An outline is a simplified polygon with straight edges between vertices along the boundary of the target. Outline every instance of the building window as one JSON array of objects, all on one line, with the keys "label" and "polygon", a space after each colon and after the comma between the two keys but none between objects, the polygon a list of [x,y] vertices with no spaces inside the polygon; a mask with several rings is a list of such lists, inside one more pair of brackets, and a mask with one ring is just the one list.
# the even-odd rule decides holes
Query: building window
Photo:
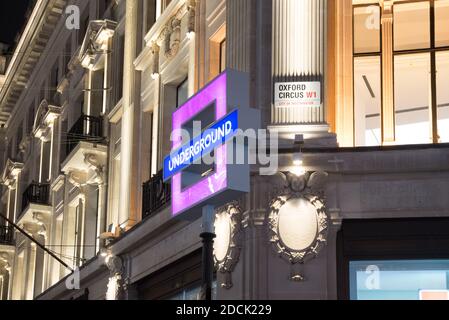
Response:
[{"label": "building window", "polygon": [[350,261],[349,271],[350,273],[350,300],[449,300],[449,260],[390,260],[386,261],[378,260],[373,261]]},{"label": "building window", "polygon": [[69,37],[66,43],[63,55],[63,60],[64,76],[68,74],[69,70],[69,63],[72,57],[71,42],[71,38]]},{"label": "building window", "polygon": [[381,80],[380,73],[381,67],[380,56],[375,55],[371,56],[355,57],[354,62],[354,109],[355,119],[356,145],[361,146],[376,146],[381,145],[382,141],[381,132]]},{"label": "building window", "polygon": [[89,15],[87,14],[82,20],[80,24],[80,28],[78,31],[78,45],[81,45],[83,42],[88,28],[89,22]]},{"label": "building window", "polygon": [[177,94],[176,103],[177,108],[181,107],[188,99],[188,78],[186,78],[182,83],[178,85],[176,93]]},{"label": "building window", "polygon": [[430,48],[430,1],[420,1],[422,2],[404,3],[395,3],[393,9],[394,39],[394,51]]},{"label": "building window", "polygon": [[114,93],[114,97],[112,105],[113,108],[122,98],[123,94],[123,84],[124,68],[123,64],[124,58],[124,46],[125,38],[124,34],[120,34],[116,39],[117,39],[115,46],[115,51],[116,53],[114,58],[116,67],[114,81],[114,86],[115,88]]},{"label": "building window", "polygon": [[16,148],[15,153],[17,154],[19,153],[20,145],[21,141],[22,143],[23,135],[23,121],[22,121],[19,126],[17,130],[16,139]]},{"label": "building window", "polygon": [[449,0],[439,0],[435,2],[435,43],[437,47],[449,46]]},{"label": "building window", "polygon": [[415,1],[411,2],[393,1],[392,12],[372,1],[354,1],[353,12],[354,37],[353,41],[354,63],[354,104],[355,126],[355,145],[360,146],[380,145],[387,142],[397,144],[421,144],[443,142],[449,142],[449,99],[449,95],[444,87],[449,79],[449,0]]},{"label": "building window", "polygon": [[220,43],[220,65],[219,70],[220,68],[220,73],[223,72],[226,68],[226,39]]}]

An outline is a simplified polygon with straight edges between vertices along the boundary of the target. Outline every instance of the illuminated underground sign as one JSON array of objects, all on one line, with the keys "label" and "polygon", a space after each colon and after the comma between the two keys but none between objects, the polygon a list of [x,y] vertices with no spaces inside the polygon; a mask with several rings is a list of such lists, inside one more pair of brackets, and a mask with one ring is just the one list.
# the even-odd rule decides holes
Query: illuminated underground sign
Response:
[{"label": "illuminated underground sign", "polygon": [[235,110],[224,118],[214,124],[197,137],[165,158],[164,163],[163,177],[165,181],[169,179],[174,175],[191,165],[197,160],[208,154],[234,137],[238,128],[238,110]]},{"label": "illuminated underground sign", "polygon": [[[189,220],[198,218],[201,214],[201,208],[207,205],[217,207],[225,204],[248,192],[250,187],[249,164],[234,164],[228,159],[231,148],[239,148],[244,149],[248,146],[240,139],[232,139],[239,136],[240,132],[249,128],[258,129],[260,125],[260,113],[256,110],[249,108],[249,79],[247,74],[228,69],[206,86],[172,114],[172,152],[164,159],[163,168],[164,181],[171,179],[171,207],[173,216]],[[202,123],[212,124],[188,142],[184,141],[182,134],[185,128],[193,128],[193,123],[198,121]],[[205,159],[205,155],[211,155],[213,164],[207,165],[201,161]]]}]

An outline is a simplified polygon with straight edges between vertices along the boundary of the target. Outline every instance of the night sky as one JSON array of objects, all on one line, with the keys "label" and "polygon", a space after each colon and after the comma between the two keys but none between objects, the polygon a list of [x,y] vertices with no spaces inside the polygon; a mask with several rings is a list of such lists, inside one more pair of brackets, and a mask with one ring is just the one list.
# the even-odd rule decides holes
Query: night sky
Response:
[{"label": "night sky", "polygon": [[[36,0],[2,0],[0,3],[0,42],[5,43],[11,46],[15,45],[14,44],[14,40],[18,32],[21,32],[26,21],[25,16],[27,9]],[[10,48],[11,51],[14,48]]]}]

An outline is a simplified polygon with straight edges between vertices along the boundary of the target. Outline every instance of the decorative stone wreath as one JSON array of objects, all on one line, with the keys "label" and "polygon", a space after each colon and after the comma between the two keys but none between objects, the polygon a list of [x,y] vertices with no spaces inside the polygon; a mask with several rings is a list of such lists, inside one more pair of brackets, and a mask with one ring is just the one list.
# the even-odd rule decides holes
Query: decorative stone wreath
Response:
[{"label": "decorative stone wreath", "polygon": [[241,240],[240,235],[242,215],[242,211],[238,203],[239,202],[233,202],[223,207],[218,211],[217,215],[225,214],[229,215],[230,221],[230,233],[229,244],[226,255],[222,260],[218,260],[215,254],[214,255],[215,266],[217,271],[223,274],[225,278],[224,282],[219,285],[223,288],[229,289],[233,286],[231,273],[233,272],[236,265],[238,263],[241,249]]},{"label": "decorative stone wreath", "polygon": [[[323,189],[324,184],[327,177],[327,173],[321,172],[315,172],[311,174],[307,173],[299,177],[289,173],[282,174],[286,182],[286,187],[282,194],[273,199],[270,205],[270,209],[268,219],[268,226],[269,240],[277,254],[292,265],[292,271],[290,278],[293,281],[303,281],[304,277],[299,269],[305,263],[316,257],[325,245],[327,240],[328,218],[324,202]],[[316,234],[312,243],[307,247],[302,250],[295,250],[289,247],[283,242],[282,237],[279,231],[279,214],[281,209],[288,201],[294,199],[302,199],[307,201],[315,208],[317,225]]]}]

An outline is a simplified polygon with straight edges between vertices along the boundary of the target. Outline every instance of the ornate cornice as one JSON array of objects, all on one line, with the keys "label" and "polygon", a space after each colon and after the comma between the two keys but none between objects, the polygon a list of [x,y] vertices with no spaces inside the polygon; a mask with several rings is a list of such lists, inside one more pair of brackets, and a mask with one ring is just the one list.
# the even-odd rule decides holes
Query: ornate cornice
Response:
[{"label": "ornate cornice", "polygon": [[17,180],[16,182],[18,176],[23,169],[24,165],[25,164],[17,162],[10,160],[12,159],[8,159],[6,163],[2,174],[1,181],[2,184],[10,188],[10,189],[14,189],[16,185]]},{"label": "ornate cornice", "polygon": [[86,32],[85,38],[79,52],[78,59],[83,67],[89,69],[93,68],[98,57],[103,54],[110,49],[108,46],[109,39],[114,35],[117,24],[116,22],[111,20],[106,19],[104,20],[100,20],[90,21],[88,28]]},{"label": "ornate cornice", "polygon": [[50,105],[47,100],[43,99],[41,102],[37,110],[33,126],[33,133],[36,138],[44,140],[49,140],[47,136],[49,132],[49,128],[53,125],[54,121],[61,115],[62,108],[59,106]]}]

